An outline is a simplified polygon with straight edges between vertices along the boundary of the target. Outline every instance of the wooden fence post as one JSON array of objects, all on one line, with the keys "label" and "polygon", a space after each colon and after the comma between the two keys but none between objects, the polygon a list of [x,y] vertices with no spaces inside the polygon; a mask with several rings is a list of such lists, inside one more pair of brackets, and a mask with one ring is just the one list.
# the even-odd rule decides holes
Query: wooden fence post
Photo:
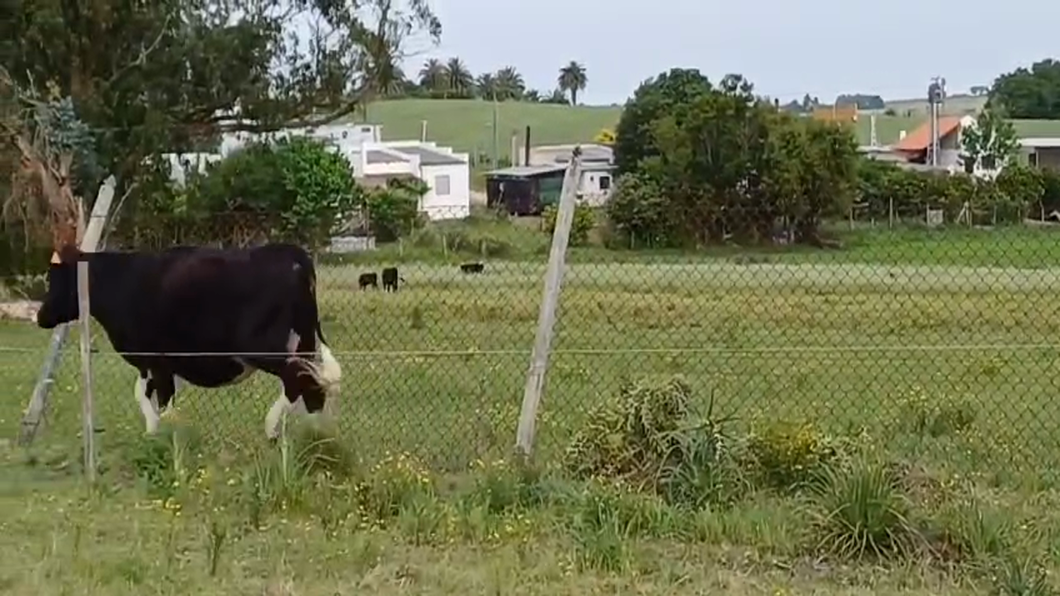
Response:
[{"label": "wooden fence post", "polygon": [[[28,406],[22,420],[19,438],[19,445],[27,446],[34,440],[42,419],[46,416],[49,393],[61,355],[61,349],[68,335],[71,324],[64,324],[54,330],[40,373]],[[104,226],[107,220],[115,189],[115,179],[110,175],[104,182],[100,189],[90,217],[81,240],[80,249],[86,252],[93,252],[97,250]]]},{"label": "wooden fence post", "polygon": [[577,191],[580,179],[580,147],[576,147],[564,179],[553,235],[548,263],[544,278],[544,287],[535,339],[526,381],[516,440],[516,450],[524,456],[530,456],[533,446],[537,413],[542,397],[558,303],[564,270],[566,253],[576,204]]}]

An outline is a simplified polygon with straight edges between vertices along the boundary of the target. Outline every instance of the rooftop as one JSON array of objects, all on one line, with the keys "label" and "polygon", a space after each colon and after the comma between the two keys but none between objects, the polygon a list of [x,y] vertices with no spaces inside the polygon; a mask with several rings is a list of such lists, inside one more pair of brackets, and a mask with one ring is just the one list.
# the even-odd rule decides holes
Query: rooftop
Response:
[{"label": "rooftop", "polygon": [[487,176],[501,176],[524,177],[529,177],[551,173],[562,172],[566,170],[566,166],[562,164],[557,164],[553,165],[521,166],[514,166],[485,172]]},{"label": "rooftop", "polygon": [[408,155],[418,156],[420,160],[420,165],[455,165],[464,164],[464,161],[450,154],[435,151],[423,146],[397,146],[393,147],[389,147],[390,150],[399,152]]}]

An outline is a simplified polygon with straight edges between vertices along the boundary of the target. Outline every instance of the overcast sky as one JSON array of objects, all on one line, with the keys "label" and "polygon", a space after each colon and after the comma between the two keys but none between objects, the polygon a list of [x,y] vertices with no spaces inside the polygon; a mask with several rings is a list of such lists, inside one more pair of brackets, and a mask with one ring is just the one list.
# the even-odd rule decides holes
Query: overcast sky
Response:
[{"label": "overcast sky", "polygon": [[585,64],[589,81],[582,100],[593,105],[624,101],[642,80],[675,66],[698,68],[714,81],[730,71],[750,77],[758,93],[787,100],[808,92],[830,102],[839,93],[871,92],[893,100],[924,95],[931,76],[945,76],[949,93],[966,92],[972,85],[989,85],[997,74],[1051,55],[1060,57],[1060,38],[1055,31],[1060,18],[1060,2],[1047,0],[965,1],[956,3],[933,0],[892,0],[877,3],[864,0],[656,0],[648,3],[629,0],[539,0],[521,1],[431,0],[443,26],[442,44],[408,60],[407,73],[414,77],[426,57],[460,56],[475,74],[511,65],[522,73],[529,87],[548,91],[554,87],[558,68],[572,59]]}]

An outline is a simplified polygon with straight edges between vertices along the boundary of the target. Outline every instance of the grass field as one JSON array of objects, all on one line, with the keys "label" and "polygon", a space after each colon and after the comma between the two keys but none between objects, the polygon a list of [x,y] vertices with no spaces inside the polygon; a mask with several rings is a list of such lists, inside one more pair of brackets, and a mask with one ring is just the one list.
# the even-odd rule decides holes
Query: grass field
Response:
[{"label": "grass field", "polygon": [[[477,232],[511,244],[507,259],[489,258],[482,276],[462,276],[455,266],[465,255],[427,258],[428,248],[411,246],[400,257],[405,285],[398,294],[354,291],[357,273],[398,260],[394,252],[319,269],[323,328],[345,371],[334,458],[362,462],[326,479],[311,475],[263,438],[263,416],[279,390],[275,380],[257,375],[235,390],[178,393],[173,432],[202,434],[196,449],[140,439],[143,422],[132,396],[133,374],[98,337],[95,380],[103,486],[89,491],[77,484],[80,406],[74,341],[53,390],[50,424],[31,452],[0,448],[0,587],[17,594],[138,593],[458,593],[589,594],[593,593],[884,594],[1054,594],[1034,573],[1060,570],[1060,520],[1057,516],[1060,420],[1057,401],[1060,265],[1057,233],[1049,230],[855,232],[841,251],[645,255],[575,248],[566,275],[546,394],[538,422],[538,460],[549,467],[540,478],[496,464],[486,470],[468,470],[506,456],[512,444],[537,314],[544,260],[537,237],[483,223]],[[825,493],[754,486],[696,507],[594,483],[580,484],[555,468],[577,433],[630,379],[662,384],[676,375],[688,382],[695,417],[734,418],[723,426],[735,437],[753,437],[775,424],[792,424],[799,432],[775,440],[781,462],[767,469],[797,475],[814,466],[820,445],[853,440],[858,461],[901,462],[909,471],[900,490],[855,466],[828,481]],[[886,530],[909,523],[932,549],[858,560],[820,548],[840,530],[823,530],[821,515],[839,500],[860,502],[866,524]],[[14,433],[48,336],[26,323],[3,324],[0,424]],[[902,505],[881,509],[867,490]],[[717,467],[708,485],[730,487]]]}]

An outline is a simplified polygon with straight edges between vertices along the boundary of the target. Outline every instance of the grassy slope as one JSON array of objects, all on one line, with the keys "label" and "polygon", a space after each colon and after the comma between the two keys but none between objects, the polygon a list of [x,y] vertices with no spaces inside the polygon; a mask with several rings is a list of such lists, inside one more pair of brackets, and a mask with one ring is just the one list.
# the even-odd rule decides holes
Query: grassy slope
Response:
[{"label": "grassy slope", "polygon": [[[368,122],[383,125],[384,139],[391,140],[419,138],[423,119],[428,121],[428,138],[442,145],[453,147],[460,151],[477,152],[488,155],[492,150],[493,103],[477,100],[433,100],[407,99],[375,103],[368,107]],[[590,142],[602,128],[614,128],[622,111],[617,107],[576,107],[516,102],[503,102],[498,105],[498,153],[503,156],[509,156],[511,134],[518,134],[521,143],[526,125],[531,127],[532,143],[536,145]],[[887,144],[897,140],[900,130],[911,132],[923,122],[923,116],[885,116],[877,115],[877,135],[880,143]],[[868,144],[870,137],[869,118],[863,115],[856,126],[859,143]]]},{"label": "grassy slope", "polygon": [[[383,135],[388,140],[419,138],[422,120],[428,121],[428,138],[442,145],[451,146],[461,151],[491,153],[493,140],[492,124],[493,103],[477,100],[430,100],[408,99],[376,103],[368,107],[368,122],[383,124]],[[518,102],[500,102],[498,106],[498,151],[501,156],[508,156],[511,136],[515,132],[522,138],[526,126],[530,126],[532,141],[534,145],[588,142],[603,128],[612,128],[617,124],[621,109],[611,107],[576,107]]]}]

